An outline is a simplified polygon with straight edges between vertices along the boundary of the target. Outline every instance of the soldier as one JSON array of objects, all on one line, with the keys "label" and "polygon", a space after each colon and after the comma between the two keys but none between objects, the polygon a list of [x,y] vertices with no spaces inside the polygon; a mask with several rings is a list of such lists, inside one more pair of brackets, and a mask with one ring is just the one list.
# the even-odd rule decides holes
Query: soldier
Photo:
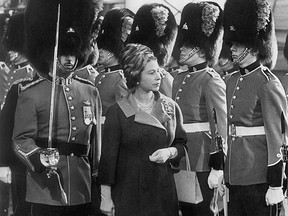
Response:
[{"label": "soldier", "polygon": [[[219,53],[221,49],[222,32],[222,10],[218,4],[210,2],[202,2],[198,3],[188,3],[182,11],[181,18],[176,45],[180,47],[180,56],[179,60],[180,64],[187,65],[189,69],[179,73],[174,77],[172,97],[179,105],[183,113],[184,123],[184,127],[188,135],[187,147],[191,166],[191,170],[196,172],[203,198],[202,202],[198,204],[191,204],[180,202],[180,206],[183,216],[193,215],[202,216],[214,215],[209,207],[213,196],[213,188],[217,187],[218,181],[223,175],[223,162],[221,158],[224,154],[216,144],[215,140],[216,130],[223,139],[225,146],[227,124],[225,84],[218,73],[211,67],[218,58]],[[215,108],[218,122],[218,126],[216,129],[212,112]]]},{"label": "soldier", "polygon": [[[159,66],[163,68],[169,63],[175,42],[177,34],[177,24],[174,16],[170,9],[166,5],[155,3],[150,4],[146,4],[140,7],[136,13],[132,27],[131,33],[128,39],[128,43],[137,43],[142,44],[149,47],[154,53],[158,61]],[[165,95],[171,98],[172,94],[172,86],[173,78],[171,74],[163,69],[161,74],[163,74],[160,89],[159,91]]]},{"label": "soldier", "polygon": [[226,93],[227,97],[229,134],[228,139],[228,152],[225,167],[225,178],[226,184],[229,189],[229,197],[228,214],[235,216],[241,215],[256,216],[272,215],[271,210],[269,206],[279,203],[283,200],[282,183],[282,160],[281,153],[282,137],[288,136],[286,133],[282,134],[281,125],[281,113],[283,112],[286,118],[287,112],[287,104],[284,90],[279,80],[270,70],[266,65],[272,68],[276,61],[277,55],[277,50],[273,17],[269,3],[265,0],[227,0],[224,10],[224,39],[231,47],[233,61],[239,65],[239,70],[231,74],[226,83],[227,87]]},{"label": "soldier", "polygon": [[[14,117],[18,95],[21,86],[32,81],[34,72],[28,61],[25,57],[24,50],[24,13],[12,16],[9,20],[7,31],[3,43],[7,50],[9,50],[10,59],[12,63],[12,67],[8,68],[4,62],[3,71],[5,75],[1,77],[1,84],[3,88],[0,90],[4,90],[2,97],[6,100],[2,102],[3,107],[0,114],[0,147],[1,151],[0,160],[0,164],[1,174],[6,177],[3,182],[7,182],[10,179],[11,184],[12,204],[13,215],[17,216],[18,215],[24,216],[29,215],[30,211],[29,204],[25,202],[26,186],[26,178],[25,167],[16,156],[12,148],[12,136],[14,124]],[[3,199],[2,203],[7,202],[7,209],[8,211],[9,197],[4,198],[4,191],[1,191],[1,199]],[[38,79],[38,76],[33,78]]]},{"label": "soldier", "polygon": [[[26,201],[31,203],[31,216],[46,215],[80,215],[87,216],[91,209],[91,169],[88,157],[91,141],[92,128],[101,117],[101,104],[98,91],[91,82],[75,76],[73,72],[85,62],[90,46],[90,34],[94,13],[91,0],[78,0],[60,1],[61,10],[59,25],[59,45],[57,59],[57,63],[53,62],[53,51],[55,43],[55,35],[58,1],[30,0],[25,13],[27,57],[44,77],[23,87],[19,96],[16,110],[13,137],[14,150],[27,167],[27,174]],[[52,65],[56,65],[56,78],[54,95],[55,97],[53,113],[54,117],[50,130],[50,110],[52,91]],[[56,164],[46,159],[51,159],[48,154],[47,144],[51,134],[52,147],[58,149],[59,154],[55,153],[55,159],[60,159]],[[101,127],[97,127],[97,139],[100,143]],[[42,19],[38,18],[40,14]]]},{"label": "soldier", "polygon": [[99,91],[101,97],[103,109],[103,115],[105,116],[107,109],[117,101],[125,95],[127,95],[127,87],[123,80],[124,78],[123,71],[120,67],[119,62],[119,56],[121,51],[124,47],[128,36],[130,33],[133,20],[134,16],[134,13],[128,9],[124,8],[114,8],[107,12],[104,18],[97,40],[99,51],[99,55],[98,64],[104,68],[96,78],[95,84]]},{"label": "soldier", "polygon": [[0,92],[1,109],[3,107],[8,91],[13,83],[18,80],[28,78],[34,78],[35,72],[28,61],[24,54],[24,36],[25,38],[24,31],[24,13],[20,13],[13,16],[9,19],[8,24],[7,31],[4,37],[3,41],[5,48],[8,52],[11,64],[8,67],[5,62],[0,62]]}]

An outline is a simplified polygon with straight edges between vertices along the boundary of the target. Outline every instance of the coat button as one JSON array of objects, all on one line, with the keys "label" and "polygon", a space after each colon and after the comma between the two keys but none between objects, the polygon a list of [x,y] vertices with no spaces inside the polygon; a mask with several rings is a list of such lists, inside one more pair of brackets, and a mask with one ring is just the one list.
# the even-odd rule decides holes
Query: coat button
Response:
[{"label": "coat button", "polygon": [[239,90],[241,88],[238,86],[237,85],[236,90]]},{"label": "coat button", "polygon": [[72,137],[71,140],[74,141],[76,140],[76,137]]},{"label": "coat button", "polygon": [[73,157],[74,157],[74,153],[71,153],[70,156]]},{"label": "coat button", "polygon": [[182,89],[179,89],[179,92],[182,92]]},{"label": "coat button", "polygon": [[68,99],[70,101],[73,99],[72,96],[69,96]]},{"label": "coat button", "polygon": [[72,116],[71,119],[72,120],[74,121],[76,118],[75,116]]},{"label": "coat button", "polygon": [[73,110],[76,108],[74,106],[70,106],[70,109]]},{"label": "coat button", "polygon": [[144,129],[142,132],[143,135],[145,136],[149,135],[149,130]]},{"label": "coat button", "polygon": [[243,78],[242,77],[238,80],[243,81]]},{"label": "coat button", "polygon": [[176,100],[179,100],[181,98],[178,96],[177,95]]},{"label": "coat button", "polygon": [[236,96],[234,94],[233,99],[236,99]]},{"label": "coat button", "polygon": [[77,127],[72,127],[72,130],[75,131],[77,130]]},{"label": "coat button", "polygon": [[65,89],[66,92],[69,92],[70,90],[67,86]]},{"label": "coat button", "polygon": [[142,189],[146,189],[147,188],[147,184],[146,183],[142,183],[141,185]]}]

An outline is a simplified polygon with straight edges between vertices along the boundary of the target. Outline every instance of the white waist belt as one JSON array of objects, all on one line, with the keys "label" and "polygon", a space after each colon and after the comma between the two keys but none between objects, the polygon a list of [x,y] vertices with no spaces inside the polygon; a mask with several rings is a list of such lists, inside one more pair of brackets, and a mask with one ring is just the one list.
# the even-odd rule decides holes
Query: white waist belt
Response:
[{"label": "white waist belt", "polygon": [[183,124],[183,127],[187,133],[191,133],[200,132],[210,131],[210,127],[209,122],[198,122],[200,123],[195,123]]},{"label": "white waist belt", "polygon": [[265,131],[264,126],[260,126],[250,127],[239,126],[229,125],[229,135],[235,137],[249,136],[260,135],[265,135]]},{"label": "white waist belt", "polygon": [[104,123],[106,119],[106,117],[105,116],[101,116],[100,120],[101,124],[105,124]]}]

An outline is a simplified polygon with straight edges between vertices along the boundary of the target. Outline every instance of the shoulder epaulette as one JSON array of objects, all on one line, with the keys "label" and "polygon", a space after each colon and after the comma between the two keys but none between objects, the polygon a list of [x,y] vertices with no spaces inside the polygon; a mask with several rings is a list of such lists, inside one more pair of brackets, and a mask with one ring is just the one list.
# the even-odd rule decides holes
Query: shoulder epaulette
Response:
[{"label": "shoulder epaulette", "polygon": [[266,77],[267,81],[274,80],[275,78],[275,76],[267,67],[263,66],[262,65],[261,70],[262,72],[265,77]]},{"label": "shoulder epaulette", "polygon": [[34,80],[32,78],[31,82],[27,81],[29,82],[19,83],[19,89],[21,92],[24,91],[29,88],[36,85],[37,84],[45,80],[44,78],[40,77]]},{"label": "shoulder epaulette", "polygon": [[123,70],[118,70],[119,73],[122,79],[126,79],[125,78]]},{"label": "shoulder epaulette", "polygon": [[208,68],[207,71],[207,73],[211,75],[213,78],[216,77],[220,77],[220,75],[212,68]]},{"label": "shoulder epaulette", "polygon": [[74,75],[73,78],[83,83],[88,84],[94,86],[95,86],[94,83],[86,79],[80,77],[76,75]]}]

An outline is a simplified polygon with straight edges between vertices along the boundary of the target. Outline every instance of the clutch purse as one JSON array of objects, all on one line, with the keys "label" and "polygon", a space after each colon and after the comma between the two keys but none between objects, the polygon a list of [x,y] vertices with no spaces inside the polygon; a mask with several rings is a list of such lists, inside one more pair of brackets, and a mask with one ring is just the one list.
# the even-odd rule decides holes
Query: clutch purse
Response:
[{"label": "clutch purse", "polygon": [[188,154],[186,149],[184,147],[185,153],[186,170],[181,170],[177,173],[174,174],[174,179],[175,181],[178,198],[178,200],[182,202],[195,204],[199,203],[203,201],[203,199],[198,179],[197,180],[196,172],[192,171],[191,170],[189,158]]}]

